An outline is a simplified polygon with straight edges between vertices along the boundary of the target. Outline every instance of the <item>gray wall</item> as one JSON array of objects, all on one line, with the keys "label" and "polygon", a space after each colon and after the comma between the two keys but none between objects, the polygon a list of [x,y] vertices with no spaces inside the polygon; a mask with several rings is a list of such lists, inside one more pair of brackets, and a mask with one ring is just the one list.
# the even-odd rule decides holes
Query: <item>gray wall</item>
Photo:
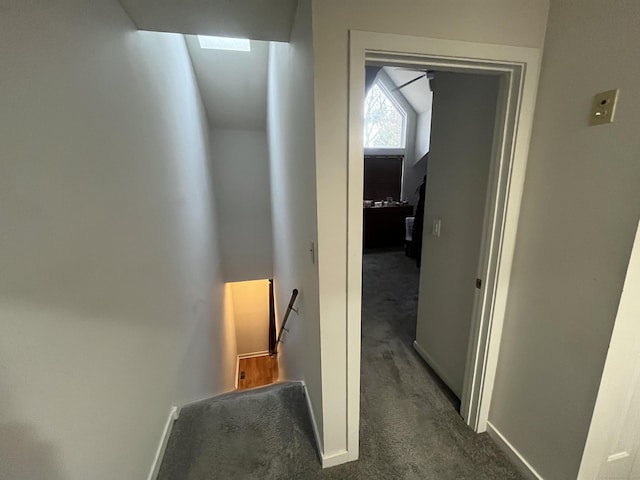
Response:
[{"label": "gray wall", "polygon": [[308,388],[318,427],[322,433],[322,388],[320,376],[320,357],[318,305],[318,273],[309,250],[312,242],[317,245],[316,218],[314,113],[314,74],[311,29],[311,1],[300,0],[295,20],[290,44],[272,43],[270,48],[267,126],[270,153],[274,258],[274,278],[278,326],[280,325],[292,291],[296,287],[300,292],[297,302],[298,314],[292,313],[280,352],[281,377],[288,379],[304,379]]},{"label": "gray wall", "polygon": [[[640,42],[640,2],[557,0],[551,6],[537,105],[510,290],[490,420],[546,480],[575,479],[583,449],[640,212],[640,134],[640,106],[638,46]],[[618,87],[622,88],[615,123],[596,127],[588,126],[589,111],[594,93]]]},{"label": "gray wall", "polygon": [[115,0],[53,2],[3,2],[0,29],[0,226],[0,478],[8,480],[80,480],[143,479],[148,474],[170,407],[233,388],[235,362],[234,326],[224,323],[216,225],[208,167],[209,151],[208,128],[182,36],[138,32]]},{"label": "gray wall", "polygon": [[[475,280],[478,268],[489,168],[493,142],[494,124],[499,80],[497,76],[438,72],[434,83],[434,92],[431,148],[427,178],[422,263],[420,274],[419,300],[416,341],[428,362],[456,394],[461,397],[465,370],[470,327],[475,295]],[[431,234],[433,219],[441,219],[441,235],[437,238]]]},{"label": "gray wall", "polygon": [[231,282],[271,278],[273,270],[272,239],[269,168],[269,153],[265,131],[213,129],[211,133],[211,160],[215,191],[224,282]]}]

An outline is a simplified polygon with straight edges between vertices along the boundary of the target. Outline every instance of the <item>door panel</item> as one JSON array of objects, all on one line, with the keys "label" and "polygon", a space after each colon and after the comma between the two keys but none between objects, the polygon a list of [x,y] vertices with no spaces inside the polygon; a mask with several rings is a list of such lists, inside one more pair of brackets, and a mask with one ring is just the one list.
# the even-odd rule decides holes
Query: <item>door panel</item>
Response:
[{"label": "door panel", "polygon": [[578,477],[579,480],[609,480],[618,479],[623,480],[640,479],[640,273],[640,227],[636,236],[625,280],[603,373]]},{"label": "door panel", "polygon": [[[427,180],[416,342],[416,349],[457,395],[461,398],[475,293],[489,172],[491,160],[499,81],[497,76],[443,72],[436,72],[433,82],[433,114]],[[440,236],[432,236],[432,226],[435,219],[440,219]]]}]

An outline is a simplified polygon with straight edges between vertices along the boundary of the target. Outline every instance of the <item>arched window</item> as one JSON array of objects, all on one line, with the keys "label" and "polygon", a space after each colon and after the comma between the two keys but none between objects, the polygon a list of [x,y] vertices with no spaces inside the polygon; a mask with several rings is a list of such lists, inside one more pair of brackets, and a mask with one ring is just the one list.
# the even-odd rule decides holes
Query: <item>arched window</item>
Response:
[{"label": "arched window", "polygon": [[405,147],[406,113],[396,102],[386,88],[377,80],[367,94],[365,99],[364,126],[364,148],[391,148],[396,149]]}]

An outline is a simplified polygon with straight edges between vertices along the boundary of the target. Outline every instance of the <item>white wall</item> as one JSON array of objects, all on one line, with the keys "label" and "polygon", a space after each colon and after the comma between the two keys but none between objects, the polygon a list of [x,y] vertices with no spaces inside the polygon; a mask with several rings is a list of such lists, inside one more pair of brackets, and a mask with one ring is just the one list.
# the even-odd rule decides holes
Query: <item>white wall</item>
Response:
[{"label": "white wall", "polygon": [[233,315],[236,334],[237,354],[245,354],[269,351],[269,280],[255,280],[227,284],[231,292],[233,307]]},{"label": "white wall", "polygon": [[411,205],[417,205],[419,197],[418,190],[427,171],[428,157],[430,147],[431,131],[431,120],[432,112],[431,109],[426,112],[419,114],[416,119],[416,124],[415,147],[413,151],[413,155],[409,154],[406,158],[404,175],[404,182],[405,196]]},{"label": "white wall", "polygon": [[[430,109],[426,112],[423,112],[418,116],[416,128],[416,139],[414,159],[415,163],[420,160],[429,152],[430,148],[431,131],[432,109]],[[433,93],[429,94],[433,97]]]},{"label": "white wall", "polygon": [[182,36],[137,32],[115,0],[80,1],[68,0],[55,2],[3,2],[0,23],[0,199],[0,359],[0,478],[37,480],[136,479],[146,478],[171,406],[233,388],[235,345],[233,327],[224,324],[216,231],[208,169],[208,128]]},{"label": "white wall", "polygon": [[[526,179],[512,277],[490,420],[542,476],[548,480],[576,478],[634,237],[640,211],[640,165],[639,158],[640,92],[637,87],[640,76],[637,47],[640,42],[640,2],[557,0],[551,6],[529,162]],[[618,87],[622,90],[614,124],[592,127],[587,124],[593,94]]]},{"label": "white wall", "polygon": [[324,427],[325,451],[337,453],[346,450],[346,350],[346,271],[347,152],[348,30],[352,29],[540,48],[543,40],[548,4],[548,0],[488,0],[480,3],[463,0],[452,0],[445,2],[438,0],[385,2],[328,0],[313,1],[313,18],[315,82],[316,167],[317,183],[320,309],[320,322],[323,369],[323,409],[326,413]]},{"label": "white wall", "polygon": [[211,146],[211,161],[214,184],[224,282],[231,282],[271,278],[273,270],[271,208],[270,202],[269,153],[265,131],[213,129],[210,134]]},{"label": "white wall", "polygon": [[[478,267],[488,178],[492,149],[499,79],[497,76],[438,72],[434,81],[433,134],[427,177],[422,263],[420,273],[419,300],[416,335],[416,342],[428,362],[460,399],[462,394],[471,320],[476,292],[475,283]],[[437,238],[431,234],[434,219],[441,219],[441,235]]]},{"label": "white wall", "polygon": [[316,217],[314,111],[313,83],[314,79],[313,54],[311,31],[311,0],[299,1],[290,44],[272,43],[270,48],[267,126],[270,152],[274,258],[274,284],[278,326],[281,322],[293,289],[297,288],[300,293],[296,303],[299,314],[292,313],[287,326],[289,331],[284,338],[285,342],[280,348],[280,376],[284,379],[305,379],[318,428],[322,433],[322,397],[318,292],[317,266],[312,262],[311,243],[317,244]]},{"label": "white wall", "polygon": [[187,35],[185,37],[199,89],[205,106],[210,127],[214,129],[228,129],[265,130],[266,122],[268,42],[250,41],[250,51],[232,51],[200,48],[197,36]]}]

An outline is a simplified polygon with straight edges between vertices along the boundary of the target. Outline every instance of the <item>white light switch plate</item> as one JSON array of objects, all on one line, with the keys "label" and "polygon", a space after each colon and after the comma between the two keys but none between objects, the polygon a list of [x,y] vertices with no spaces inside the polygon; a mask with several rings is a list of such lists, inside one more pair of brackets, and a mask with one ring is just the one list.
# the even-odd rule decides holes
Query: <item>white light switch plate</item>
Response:
[{"label": "white light switch plate", "polygon": [[439,219],[435,219],[433,222],[432,235],[436,237],[440,237],[441,227],[441,220]]}]

